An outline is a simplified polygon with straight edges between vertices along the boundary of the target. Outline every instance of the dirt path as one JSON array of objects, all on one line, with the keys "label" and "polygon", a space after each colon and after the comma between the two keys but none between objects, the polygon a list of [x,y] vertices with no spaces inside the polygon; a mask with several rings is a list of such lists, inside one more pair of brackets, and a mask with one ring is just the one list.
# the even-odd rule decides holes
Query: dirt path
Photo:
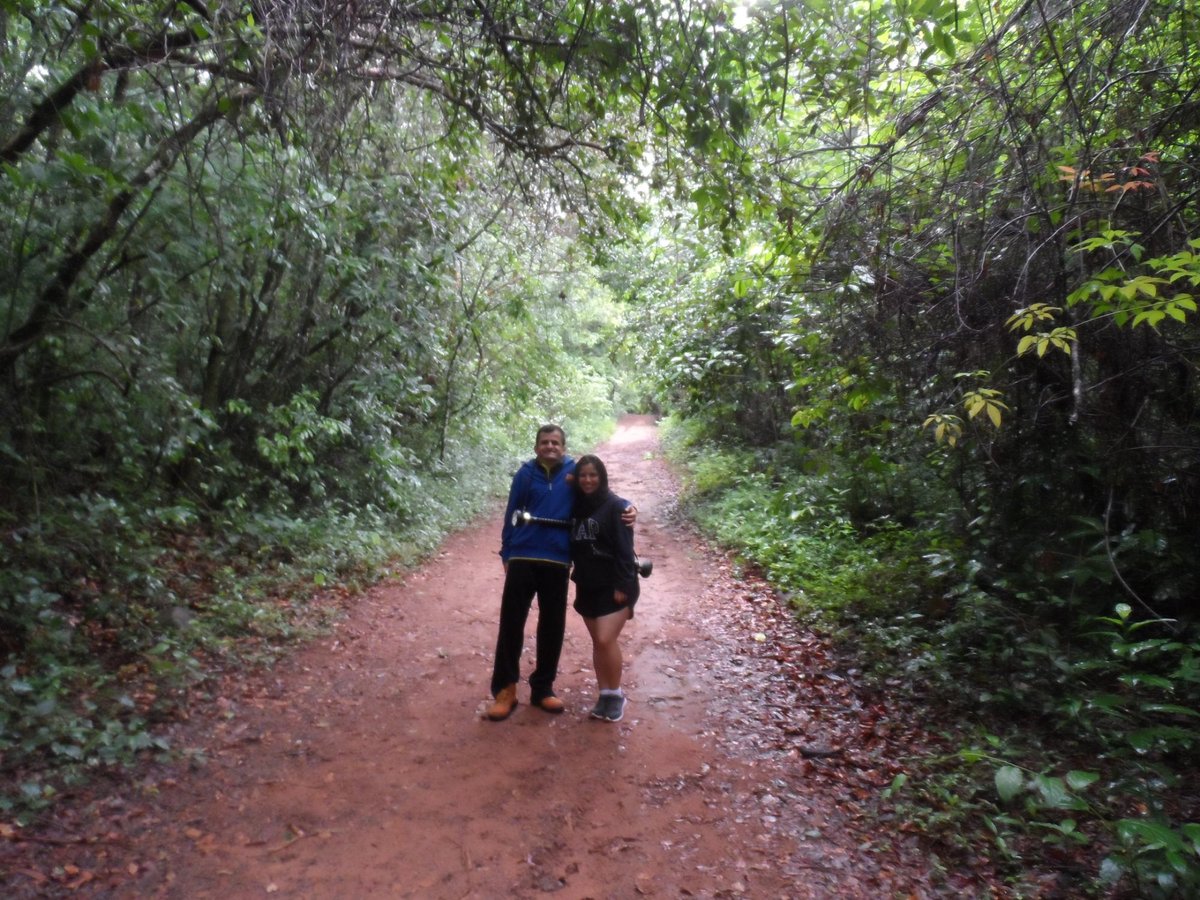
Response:
[{"label": "dirt path", "polygon": [[[934,888],[916,841],[898,829],[871,835],[859,807],[899,770],[885,763],[895,724],[848,693],[839,704],[843,719],[825,726],[818,707],[805,708],[805,683],[841,680],[816,640],[799,634],[762,586],[732,577],[729,564],[672,520],[676,484],[660,456],[652,419],[630,416],[599,452],[608,465],[615,490],[639,505],[638,551],[655,562],[635,619],[625,630],[629,711],[617,726],[587,719],[593,696],[589,641],[578,616],[571,612],[558,687],[568,711],[557,718],[527,705],[528,684],[521,684],[519,710],[502,724],[483,719],[501,585],[496,514],[450,538],[436,558],[403,580],[379,585],[357,603],[332,634],[242,687],[236,701],[207,715],[207,765],[145,780],[138,795],[111,800],[125,825],[79,852],[80,864],[37,885],[36,870],[17,874],[11,883],[49,893],[81,880],[73,896],[188,898],[530,898],[556,892],[562,898],[705,897],[920,897],[971,893],[968,882]],[[840,747],[829,744],[851,718],[856,730]]]}]

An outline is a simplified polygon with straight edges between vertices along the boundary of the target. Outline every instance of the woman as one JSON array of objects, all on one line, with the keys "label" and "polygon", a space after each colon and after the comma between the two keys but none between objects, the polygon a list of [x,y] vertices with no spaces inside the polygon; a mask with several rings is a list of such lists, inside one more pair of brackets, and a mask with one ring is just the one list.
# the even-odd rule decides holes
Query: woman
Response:
[{"label": "woman", "polygon": [[632,529],[621,522],[621,513],[629,503],[609,491],[607,471],[602,461],[594,455],[584,455],[575,462],[575,498],[570,526],[570,553],[573,567],[571,578],[576,584],[575,609],[584,619],[593,643],[593,661],[600,693],[591,717],[616,723],[622,719],[625,703],[621,682],[623,660],[618,639],[625,622],[632,618],[639,592]]}]

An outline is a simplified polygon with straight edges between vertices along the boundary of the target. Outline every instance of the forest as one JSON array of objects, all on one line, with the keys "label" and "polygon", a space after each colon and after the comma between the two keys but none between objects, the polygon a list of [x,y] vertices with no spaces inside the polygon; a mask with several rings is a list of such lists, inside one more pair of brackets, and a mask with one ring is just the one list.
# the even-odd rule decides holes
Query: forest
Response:
[{"label": "forest", "polygon": [[613,0],[0,0],[0,821],[49,817],[68,786],[171,750],[159,732],[181,695],[215,668],[260,665],[323,628],[343,596],[420,559],[503,492],[538,423],[562,422],[578,449],[600,440],[623,410],[660,413],[674,461],[686,475],[685,513],[789,597],[798,622],[827,633],[934,716],[956,750],[927,758],[890,788],[934,840],[987,842],[1017,883],[1031,866],[1076,865],[1079,896],[1190,897],[1200,890],[1200,564],[1200,10],[1179,0]]}]

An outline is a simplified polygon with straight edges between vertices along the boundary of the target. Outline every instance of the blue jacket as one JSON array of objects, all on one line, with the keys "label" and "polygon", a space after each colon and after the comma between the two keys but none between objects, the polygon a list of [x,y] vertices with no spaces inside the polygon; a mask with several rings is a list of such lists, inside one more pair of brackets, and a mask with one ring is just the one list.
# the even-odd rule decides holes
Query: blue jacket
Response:
[{"label": "blue jacket", "polygon": [[574,458],[565,455],[562,464],[548,472],[534,459],[524,462],[513,477],[502,531],[500,555],[505,562],[516,559],[550,562],[568,566],[570,561],[568,528],[536,524],[512,525],[512,513],[517,510],[524,510],[535,516],[566,521],[570,519],[574,500],[573,478],[575,467]]}]

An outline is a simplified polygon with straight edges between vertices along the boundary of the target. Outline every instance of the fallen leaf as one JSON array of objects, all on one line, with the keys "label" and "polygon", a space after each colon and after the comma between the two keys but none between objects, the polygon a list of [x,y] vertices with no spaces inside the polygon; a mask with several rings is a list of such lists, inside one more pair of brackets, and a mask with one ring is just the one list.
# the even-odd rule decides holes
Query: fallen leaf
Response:
[{"label": "fallen leaf", "polygon": [[88,883],[95,879],[94,873],[89,870],[84,870],[77,878],[65,884],[68,889],[73,891],[77,890]]}]

